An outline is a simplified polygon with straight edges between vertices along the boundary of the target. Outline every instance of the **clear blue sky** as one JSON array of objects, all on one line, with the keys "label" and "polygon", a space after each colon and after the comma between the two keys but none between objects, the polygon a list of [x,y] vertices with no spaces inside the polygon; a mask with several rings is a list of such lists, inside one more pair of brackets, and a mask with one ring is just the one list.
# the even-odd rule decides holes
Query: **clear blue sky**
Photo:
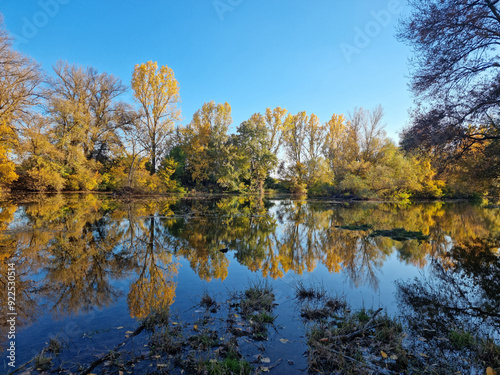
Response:
[{"label": "clear blue sky", "polygon": [[397,141],[397,134],[407,122],[412,100],[407,85],[409,49],[394,39],[398,18],[407,12],[405,0],[119,0],[0,0],[0,8],[6,27],[17,39],[17,48],[37,60],[48,71],[59,60],[93,67],[119,77],[128,86],[134,65],[151,60],[172,68],[179,82],[183,123],[189,122],[194,112],[205,102],[212,100],[231,103],[235,126],[257,112],[262,112],[268,107],[282,106],[294,114],[301,110],[317,114],[324,123],[335,113],[346,113],[356,107],[372,108],[381,103],[385,110],[388,135]]}]

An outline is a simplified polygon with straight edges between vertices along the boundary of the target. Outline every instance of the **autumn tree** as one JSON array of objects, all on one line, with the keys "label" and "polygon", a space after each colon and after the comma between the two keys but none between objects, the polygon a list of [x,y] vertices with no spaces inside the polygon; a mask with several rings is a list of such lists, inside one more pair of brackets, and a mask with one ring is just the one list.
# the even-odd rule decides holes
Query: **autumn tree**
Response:
[{"label": "autumn tree", "polygon": [[59,61],[54,68],[55,77],[51,82],[49,93],[49,108],[55,123],[55,130],[62,142],[72,144],[79,143],[87,160],[93,159],[101,161],[105,160],[109,151],[121,146],[118,130],[123,129],[129,121],[125,104],[116,100],[118,96],[125,92],[125,88],[119,79],[106,73],[100,73],[92,67],[85,68]]},{"label": "autumn tree", "polygon": [[325,138],[323,146],[323,154],[329,165],[330,170],[334,175],[335,180],[338,184],[345,175],[347,162],[347,156],[346,152],[347,142],[347,121],[344,115],[333,114],[330,120],[325,123]]},{"label": "autumn tree", "polygon": [[284,121],[287,114],[287,110],[278,106],[272,110],[267,107],[265,115],[266,126],[268,130],[269,137],[270,147],[271,152],[275,155],[277,155],[282,144],[282,139],[284,127]]},{"label": "autumn tree", "polygon": [[321,154],[324,146],[326,132],[326,128],[315,114],[311,114],[306,129],[305,163],[306,171],[306,177],[308,188],[319,183],[328,183],[333,182],[332,176],[329,170],[328,164]]},{"label": "autumn tree", "polygon": [[156,62],[149,61],[135,66],[131,84],[134,94],[134,96],[140,107],[140,118],[135,124],[139,134],[139,139],[144,148],[149,154],[151,167],[150,168],[151,175],[156,173],[158,165],[168,148],[168,141],[176,121],[180,120],[180,110],[177,106],[180,101],[179,89],[179,85],[174,75],[173,70],[166,65],[159,67]]},{"label": "autumn tree", "polygon": [[118,78],[106,73],[100,73],[92,67],[85,68],[60,61],[54,68],[55,78],[52,82],[50,91],[51,97],[50,105],[54,116],[57,120],[62,132],[67,132],[70,137],[73,132],[75,137],[79,137],[82,148],[86,158],[101,161],[105,160],[109,151],[114,151],[122,145],[118,133],[119,129],[124,129],[131,121],[127,112],[128,108],[124,103],[116,99],[125,92],[125,87]]},{"label": "autumn tree", "polygon": [[18,150],[22,162],[20,169],[29,177],[23,180],[25,189],[38,191],[53,190],[59,191],[64,188],[65,182],[63,175],[64,163],[64,152],[57,145],[54,136],[50,118],[39,114],[35,114],[21,124],[19,130],[20,139]]},{"label": "autumn tree", "polygon": [[289,114],[286,119],[285,124],[285,131],[283,136],[285,152],[287,157],[288,165],[285,170],[285,176],[289,178],[294,186],[301,189],[305,188],[305,173],[304,156],[306,137],[306,129],[309,118],[304,110],[295,115]]},{"label": "autumn tree", "polygon": [[295,115],[289,114],[285,120],[283,137],[285,152],[287,157],[288,165],[280,167],[283,176],[289,179],[292,191],[299,192],[304,192],[305,188],[309,188],[318,183],[328,183],[333,182],[327,161],[323,156],[323,151],[326,133],[326,127],[320,123],[319,119],[315,114],[307,115],[306,112],[300,112]]},{"label": "autumn tree", "polygon": [[[411,88],[416,97],[417,105],[412,115],[412,122],[402,135],[402,146],[408,151],[423,149],[432,153],[434,159],[452,161],[467,155],[476,143],[495,143],[500,139],[500,66],[497,46],[500,42],[500,10],[498,1],[486,0],[466,0],[460,1],[442,0],[409,0],[413,10],[409,17],[402,21],[398,34],[399,39],[409,45],[415,53],[411,61]],[[488,163],[495,177],[500,176],[500,168],[495,157]]]},{"label": "autumn tree", "polygon": [[63,174],[67,180],[66,188],[74,190],[83,189],[94,189],[99,182],[100,163],[105,163],[111,159],[111,154],[117,155],[122,146],[119,134],[120,130],[126,130],[131,121],[128,107],[117,99],[119,95],[125,92],[125,88],[118,79],[106,73],[100,73],[95,69],[91,67],[86,68],[64,62],[58,62],[54,67],[54,77],[48,81],[46,108],[51,121],[51,135],[54,143],[63,154],[61,165],[64,169]]},{"label": "autumn tree", "polygon": [[265,123],[261,121],[255,121],[254,116],[247,121],[241,123],[237,130],[236,143],[238,151],[241,155],[242,162],[240,167],[243,176],[249,183],[249,190],[263,193],[264,182],[270,172],[277,165],[277,158],[271,149],[272,142],[268,135],[268,130]]},{"label": "autumn tree", "polygon": [[382,121],[383,115],[382,107],[379,106],[371,111],[361,108],[355,108],[353,112],[348,114],[347,118],[343,115],[334,114],[328,122],[324,125],[325,129],[325,138],[322,151],[334,176],[337,185],[346,178],[349,174],[364,177],[370,165],[377,162],[377,156],[381,151],[386,142]]},{"label": "autumn tree", "polygon": [[231,164],[231,157],[233,154],[233,146],[229,143],[228,128],[232,122],[231,113],[231,107],[227,102],[217,104],[213,101],[203,104],[202,108],[195,113],[192,120],[184,130],[185,137],[186,167],[191,175],[194,182],[198,184],[205,182],[217,183],[224,187],[228,187],[231,183],[230,175],[234,175],[234,168]]},{"label": "autumn tree", "polygon": [[3,27],[3,21],[0,15],[0,184],[8,184],[18,178],[15,172],[15,165],[10,159],[9,154],[17,144],[18,136],[18,125],[31,116],[31,108],[38,103],[38,89],[42,79],[42,75],[39,66],[33,61],[13,49],[12,44],[12,38]]}]

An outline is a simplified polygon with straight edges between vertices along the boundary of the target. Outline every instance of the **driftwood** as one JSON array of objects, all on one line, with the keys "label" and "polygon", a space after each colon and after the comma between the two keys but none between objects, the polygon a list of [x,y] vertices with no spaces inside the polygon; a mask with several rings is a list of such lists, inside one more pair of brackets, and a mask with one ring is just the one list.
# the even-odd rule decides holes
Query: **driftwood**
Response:
[{"label": "driftwood", "polygon": [[100,358],[91,363],[84,371],[80,372],[80,375],[86,375],[90,374],[92,370],[101,364],[110,359],[113,353],[116,352],[121,348],[132,338],[136,336],[142,332],[146,326],[143,324],[137,328],[132,334],[121,343],[117,345],[114,349],[110,351],[106,354]]},{"label": "driftwood", "polygon": [[[358,336],[362,334],[369,329],[379,326],[377,325],[371,325],[375,319],[375,317],[384,309],[380,308],[376,311],[375,311],[369,321],[360,329],[348,334],[335,336],[328,339],[329,341],[350,339],[354,337]],[[394,374],[394,372],[388,369],[385,369],[371,363],[363,363],[336,350],[331,347],[328,347],[327,350],[350,361],[354,363],[359,364],[359,366],[364,366],[377,373],[382,374]]]},{"label": "driftwood", "polygon": [[[18,372],[28,365],[29,364],[34,361],[36,357],[33,358],[29,361],[20,366],[16,369],[11,372],[7,373],[10,375],[14,374]],[[43,351],[40,353],[43,354]]]},{"label": "driftwood", "polygon": [[330,338],[329,337],[329,341],[337,340],[341,340],[348,339],[358,336],[362,334],[367,330],[371,328],[377,327],[378,325],[371,326],[371,324],[374,320],[377,315],[384,309],[380,308],[378,310],[374,312],[374,313],[368,322],[364,325],[362,329],[353,332],[348,334],[335,336]]},{"label": "driftwood", "polygon": [[362,366],[368,367],[368,368],[381,374],[385,374],[389,375],[390,374],[394,374],[394,372],[388,369],[385,369],[373,364],[369,363],[364,363],[359,361],[340,352],[330,348],[328,348],[329,351],[337,355],[341,355],[344,358],[354,363],[356,363]]}]

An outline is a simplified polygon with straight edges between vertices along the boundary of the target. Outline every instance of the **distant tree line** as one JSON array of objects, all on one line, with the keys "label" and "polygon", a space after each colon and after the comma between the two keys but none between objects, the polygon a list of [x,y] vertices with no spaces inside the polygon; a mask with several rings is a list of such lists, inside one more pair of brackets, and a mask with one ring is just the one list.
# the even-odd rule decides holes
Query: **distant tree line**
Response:
[{"label": "distant tree line", "polygon": [[[188,124],[180,125],[179,85],[171,68],[151,62],[135,65],[130,84],[134,99],[132,104],[119,99],[128,89],[119,79],[107,73],[99,73],[96,69],[60,62],[54,66],[52,75],[45,74],[36,62],[14,50],[9,33],[1,27],[0,35],[0,185],[5,189],[13,188],[37,191],[124,190],[151,193],[182,192],[193,189],[210,192],[262,193],[267,189],[330,196],[354,196],[364,198],[407,198],[411,196],[438,198],[444,195],[484,193],[493,185],[462,182],[456,175],[439,174],[439,154],[422,150],[415,153],[413,130],[406,130],[403,135],[403,149],[394,144],[383,132],[383,110],[381,106],[368,110],[356,107],[349,115],[335,114],[324,124],[316,115],[303,112],[292,114],[282,107],[268,108],[262,113],[256,113],[237,127],[234,133],[228,132],[232,123],[231,106],[227,103],[206,102],[194,115]],[[463,167],[458,174],[467,172]]]}]

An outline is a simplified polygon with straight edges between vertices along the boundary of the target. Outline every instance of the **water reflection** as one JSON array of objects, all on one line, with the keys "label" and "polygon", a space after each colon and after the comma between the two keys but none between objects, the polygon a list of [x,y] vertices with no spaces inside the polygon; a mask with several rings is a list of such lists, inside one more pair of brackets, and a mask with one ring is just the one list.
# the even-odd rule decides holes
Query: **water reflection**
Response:
[{"label": "water reflection", "polygon": [[[4,276],[7,260],[18,266],[17,302],[21,323],[30,322],[39,310],[49,311],[57,318],[113,304],[124,292],[116,287],[115,280],[126,280],[132,284],[126,294],[131,317],[145,317],[151,310],[172,305],[176,294],[177,258],[184,258],[202,280],[224,279],[228,276],[229,256],[219,250],[226,247],[240,264],[265,277],[282,278],[288,271],[301,275],[322,265],[331,272],[343,272],[354,286],[370,284],[378,288],[378,272],[387,260],[395,255],[403,263],[424,267],[431,258],[442,264],[443,273],[449,267],[457,267],[457,256],[450,257],[450,245],[483,238],[500,231],[500,214],[498,209],[485,209],[468,205],[416,204],[403,208],[388,204],[339,204],[298,200],[268,200],[240,197],[207,200],[147,199],[128,202],[113,200],[110,196],[89,195],[44,195],[21,204],[14,201],[0,203],[0,247],[1,271]],[[431,236],[429,241],[411,240],[400,242],[387,237],[369,237],[372,229],[362,230],[339,229],[339,225],[366,224],[375,229],[404,228]],[[0,292],[2,300],[6,301],[6,288],[2,285]],[[5,314],[6,304],[1,304],[0,314]]]},{"label": "water reflection", "polygon": [[484,238],[476,238],[457,242],[451,249],[432,261],[430,275],[407,282],[398,282],[398,296],[409,322],[414,322],[414,329],[443,334],[448,332],[455,326],[470,332],[481,333],[485,336],[489,335],[493,332],[481,332],[481,330],[494,328],[498,333],[500,329],[500,238],[491,236]]},{"label": "water reflection", "polygon": [[[487,236],[457,241],[450,250],[433,259],[429,274],[416,279],[397,283],[397,295],[401,311],[406,322],[411,336],[419,339],[409,343],[429,358],[429,362],[444,368],[454,365],[453,372],[460,371],[468,373],[475,373],[471,367],[473,363],[480,363],[485,367],[499,360],[500,353],[493,343],[498,341],[500,337],[500,236]],[[457,349],[461,351],[460,355],[455,354]]]}]

